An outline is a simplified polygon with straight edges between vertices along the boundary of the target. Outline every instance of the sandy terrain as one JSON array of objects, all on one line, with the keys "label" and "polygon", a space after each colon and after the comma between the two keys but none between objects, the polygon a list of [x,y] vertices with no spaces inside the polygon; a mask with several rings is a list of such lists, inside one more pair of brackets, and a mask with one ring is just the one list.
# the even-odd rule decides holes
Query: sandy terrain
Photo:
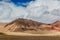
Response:
[{"label": "sandy terrain", "polygon": [[8,23],[0,23],[0,32],[3,32],[4,30],[4,26]]}]

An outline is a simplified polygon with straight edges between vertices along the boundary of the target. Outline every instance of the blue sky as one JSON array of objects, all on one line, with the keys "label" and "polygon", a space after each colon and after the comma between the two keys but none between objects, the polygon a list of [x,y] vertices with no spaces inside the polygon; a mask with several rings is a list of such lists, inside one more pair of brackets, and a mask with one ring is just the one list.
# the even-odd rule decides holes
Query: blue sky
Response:
[{"label": "blue sky", "polygon": [[24,3],[32,1],[35,1],[33,0],[10,0],[15,3],[19,2]]},{"label": "blue sky", "polygon": [[[32,1],[36,1],[34,0],[11,0],[8,2],[11,2],[15,4],[17,6],[27,7],[28,4],[25,3],[28,3]],[[1,1],[3,0],[0,0]],[[23,3],[24,3],[24,4],[23,5]]]},{"label": "blue sky", "polygon": [[[28,5],[26,3],[28,3],[32,1],[36,1],[34,0],[11,0],[11,2],[12,2],[18,6],[21,6],[26,7]],[[24,3],[27,5],[22,4]]]}]

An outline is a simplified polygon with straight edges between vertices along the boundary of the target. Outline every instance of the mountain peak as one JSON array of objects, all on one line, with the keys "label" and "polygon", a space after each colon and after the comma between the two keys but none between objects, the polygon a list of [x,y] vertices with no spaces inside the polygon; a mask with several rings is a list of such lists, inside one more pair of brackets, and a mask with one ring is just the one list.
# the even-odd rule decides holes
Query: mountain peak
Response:
[{"label": "mountain peak", "polygon": [[8,31],[12,30],[15,31],[20,30],[18,31],[25,30],[36,30],[36,28],[37,28],[42,24],[44,24],[39,22],[38,22],[26,19],[19,18],[15,20],[10,23],[9,22],[6,26],[5,24],[5,28],[8,28],[6,31],[10,30]]}]

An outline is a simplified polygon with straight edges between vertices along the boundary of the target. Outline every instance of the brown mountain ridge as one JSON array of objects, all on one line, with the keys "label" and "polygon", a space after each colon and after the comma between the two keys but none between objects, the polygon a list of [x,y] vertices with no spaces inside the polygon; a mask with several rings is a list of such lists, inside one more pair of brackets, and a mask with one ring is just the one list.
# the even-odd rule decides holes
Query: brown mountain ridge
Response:
[{"label": "brown mountain ridge", "polygon": [[40,32],[41,30],[45,31],[43,30],[49,30],[47,31],[54,30],[60,31],[60,27],[59,29],[60,25],[60,21],[58,21],[52,24],[46,24],[38,22],[31,20],[19,18],[15,20],[10,23],[9,23],[3,27],[7,30],[4,31],[16,32]]}]

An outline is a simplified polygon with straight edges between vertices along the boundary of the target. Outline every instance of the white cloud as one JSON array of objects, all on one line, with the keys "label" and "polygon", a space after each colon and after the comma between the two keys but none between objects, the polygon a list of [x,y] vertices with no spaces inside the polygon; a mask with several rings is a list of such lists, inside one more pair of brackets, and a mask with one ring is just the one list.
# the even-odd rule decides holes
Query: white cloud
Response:
[{"label": "white cloud", "polygon": [[[20,17],[21,18],[24,17],[25,14],[28,13],[26,12],[26,9],[20,6],[18,7],[13,4],[14,3],[0,2],[0,20],[1,22],[9,22],[5,20],[9,20],[9,21]],[[9,19],[11,19],[9,20]],[[3,21],[2,21],[3,20]]]},{"label": "white cloud", "polygon": [[[59,17],[60,16],[59,14],[60,14],[60,13],[53,13],[52,11],[56,9],[58,10],[60,8],[59,1],[56,0],[36,0],[35,2],[32,3],[30,3],[30,5],[27,7],[27,10],[29,10],[29,12],[30,14],[29,14],[31,16],[30,18],[33,20],[39,21],[39,22],[43,22],[44,23],[50,24],[50,23],[56,22],[57,20],[60,19]],[[33,18],[33,15],[35,18]],[[56,16],[55,14],[57,14]],[[58,17],[57,15],[59,15]],[[55,12],[55,11],[54,11]],[[47,12],[47,13],[46,12]]]},{"label": "white cloud", "polygon": [[[60,8],[59,2],[57,0],[37,0],[34,2],[32,1],[29,3],[29,5],[27,6],[27,8],[24,8],[25,7],[19,6],[18,7],[14,4],[13,3],[8,3],[8,2],[0,2],[0,22],[11,22],[13,20],[17,18],[25,18],[25,19],[31,19],[31,20],[34,20],[40,22],[49,24],[54,22],[60,19],[60,15],[59,14],[60,12],[58,12],[54,14],[55,11],[52,11],[56,9],[58,10]],[[57,13],[58,13],[58,14]],[[57,14],[57,15],[56,15]]]}]

